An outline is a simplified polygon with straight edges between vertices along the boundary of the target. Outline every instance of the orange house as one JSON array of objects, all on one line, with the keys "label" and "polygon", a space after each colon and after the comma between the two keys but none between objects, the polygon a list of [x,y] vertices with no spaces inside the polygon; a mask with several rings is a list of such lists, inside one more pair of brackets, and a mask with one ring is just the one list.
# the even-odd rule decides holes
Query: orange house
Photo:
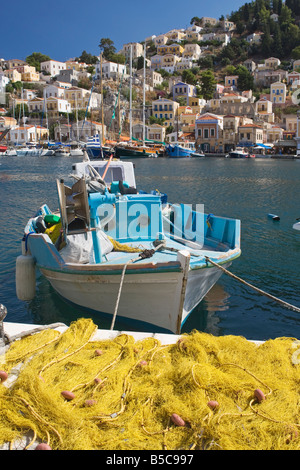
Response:
[{"label": "orange house", "polygon": [[197,142],[197,147],[198,147],[205,152],[218,152],[223,152],[223,117],[210,113],[205,113],[198,118],[195,123],[195,138]]}]

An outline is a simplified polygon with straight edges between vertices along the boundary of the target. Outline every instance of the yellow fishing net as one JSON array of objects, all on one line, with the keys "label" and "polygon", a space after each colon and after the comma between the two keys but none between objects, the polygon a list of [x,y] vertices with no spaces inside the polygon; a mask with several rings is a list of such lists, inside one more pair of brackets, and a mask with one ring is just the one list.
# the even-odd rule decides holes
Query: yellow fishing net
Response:
[{"label": "yellow fishing net", "polygon": [[[93,340],[96,327],[90,319],[80,319],[73,323],[63,334],[50,329],[15,341],[0,359],[0,370],[8,372],[8,378],[0,384],[0,445],[10,443],[12,447],[24,435],[31,436],[26,448],[33,448],[39,442],[47,442],[52,449],[65,450],[95,449],[110,450],[202,450],[259,450],[298,449],[300,445],[300,367],[297,360],[297,342],[292,338],[280,338],[257,345],[241,337],[230,336],[218,337],[195,331],[182,337],[176,344],[164,345],[152,337],[137,341],[130,335],[122,334],[111,340]],[[260,402],[253,393],[258,388],[264,399]],[[65,391],[72,392],[72,401],[61,394]],[[184,422],[184,426],[178,426],[180,417]]]}]

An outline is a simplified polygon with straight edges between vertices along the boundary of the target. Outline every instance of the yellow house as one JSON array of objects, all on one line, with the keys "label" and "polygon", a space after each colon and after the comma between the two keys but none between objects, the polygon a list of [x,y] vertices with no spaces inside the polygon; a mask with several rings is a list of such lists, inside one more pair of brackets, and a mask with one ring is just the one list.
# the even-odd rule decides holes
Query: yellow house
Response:
[{"label": "yellow house", "polygon": [[163,56],[162,55],[161,67],[167,69],[171,74],[174,70],[174,66],[175,68],[176,63],[180,61],[180,58],[177,56],[173,54],[167,54]]},{"label": "yellow house", "polygon": [[273,103],[280,104],[284,104],[286,101],[286,87],[285,83],[280,82],[276,82],[271,84],[270,89],[270,99]]},{"label": "yellow house", "polygon": [[28,106],[28,110],[30,113],[35,112],[42,112],[44,109],[44,99],[36,97],[28,101],[27,106]]},{"label": "yellow house", "polygon": [[172,100],[161,97],[157,100],[152,101],[152,115],[157,118],[161,119],[165,119],[164,124],[165,127],[167,127],[174,124],[175,121],[177,116],[177,110],[179,106],[180,105],[176,102]]},{"label": "yellow house", "polygon": [[179,55],[181,56],[184,50],[184,49],[181,45],[174,43],[170,45],[161,45],[157,47],[157,53],[161,55],[166,54],[174,54]]},{"label": "yellow house", "polygon": [[10,81],[14,83],[22,80],[22,76],[20,72],[19,72],[15,69],[9,69],[4,71],[4,75],[9,78]]},{"label": "yellow house", "polygon": [[179,122],[180,124],[181,130],[185,133],[195,132],[195,123],[198,118],[199,120],[200,114],[198,113],[184,112],[186,113],[181,113]]},{"label": "yellow house", "polygon": [[39,80],[39,73],[35,71],[27,71],[23,73],[22,74],[22,81],[29,82],[38,82]]},{"label": "yellow house", "polygon": [[64,97],[70,104],[72,109],[86,109],[87,105],[88,105],[89,101],[90,92],[81,88],[75,87],[69,87],[71,88],[65,90],[64,93]]},{"label": "yellow house", "polygon": [[247,124],[240,126],[239,125],[238,131],[239,141],[239,145],[244,146],[253,146],[264,142],[264,129],[260,126],[257,125],[253,123],[254,124]]},{"label": "yellow house", "polygon": [[181,30],[175,29],[170,31],[165,35],[167,36],[169,41],[177,41],[175,42],[182,41],[184,38],[185,40],[185,32],[184,32]]}]

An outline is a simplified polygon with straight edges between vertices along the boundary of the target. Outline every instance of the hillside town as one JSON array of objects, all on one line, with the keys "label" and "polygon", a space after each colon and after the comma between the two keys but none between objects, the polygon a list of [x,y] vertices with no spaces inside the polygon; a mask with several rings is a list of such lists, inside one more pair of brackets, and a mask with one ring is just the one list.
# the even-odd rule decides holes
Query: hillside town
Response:
[{"label": "hillside town", "polygon": [[[0,141],[2,152],[8,147],[30,143],[46,145],[51,141],[84,143],[98,133],[101,142],[140,141],[152,141],[162,143],[193,141],[198,150],[208,154],[224,154],[238,147],[243,147],[252,151],[286,155],[300,153],[299,103],[300,99],[300,57],[284,59],[274,56],[257,59],[251,53],[263,40],[263,32],[257,31],[242,38],[243,53],[232,61],[225,52],[236,47],[237,39],[241,37],[240,26],[225,18],[194,17],[187,29],[174,29],[165,33],[145,38],[139,42],[125,43],[120,51],[111,57],[118,57],[117,61],[107,59],[107,47],[113,42],[102,38],[102,49],[93,64],[74,58],[61,62],[55,59],[43,60],[35,67],[27,61],[16,58],[0,58]],[[273,13],[270,20],[275,24],[279,21],[279,14]],[[216,57],[222,58],[218,63]]]}]

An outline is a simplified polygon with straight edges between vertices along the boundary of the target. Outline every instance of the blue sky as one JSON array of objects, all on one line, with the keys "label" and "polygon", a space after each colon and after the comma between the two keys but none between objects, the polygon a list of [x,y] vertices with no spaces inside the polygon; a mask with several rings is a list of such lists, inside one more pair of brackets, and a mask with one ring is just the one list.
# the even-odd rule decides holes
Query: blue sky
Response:
[{"label": "blue sky", "polygon": [[110,37],[118,51],[124,43],[141,41],[153,34],[158,35],[174,28],[186,28],[190,23],[191,18],[195,16],[201,17],[206,16],[218,18],[237,10],[247,0],[229,0],[225,2],[218,0],[151,0],[146,2],[142,0],[69,0],[53,0],[49,2],[42,0],[6,0],[1,6],[1,31],[0,58],[9,59],[24,59],[33,52],[40,52],[55,60],[64,61],[72,57],[80,56],[84,50],[94,55],[99,55],[99,43],[102,38]]}]

